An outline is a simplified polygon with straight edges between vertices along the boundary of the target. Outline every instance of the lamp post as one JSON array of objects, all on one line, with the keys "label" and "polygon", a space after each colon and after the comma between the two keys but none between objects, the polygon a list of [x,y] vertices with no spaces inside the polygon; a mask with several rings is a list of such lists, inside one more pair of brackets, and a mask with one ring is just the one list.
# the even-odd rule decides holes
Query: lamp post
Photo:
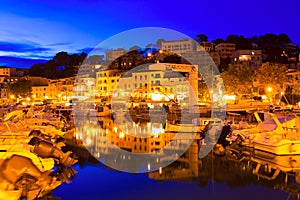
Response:
[{"label": "lamp post", "polygon": [[273,88],[269,86],[268,88],[267,86],[267,88],[268,95],[271,103],[272,100],[272,94]]}]

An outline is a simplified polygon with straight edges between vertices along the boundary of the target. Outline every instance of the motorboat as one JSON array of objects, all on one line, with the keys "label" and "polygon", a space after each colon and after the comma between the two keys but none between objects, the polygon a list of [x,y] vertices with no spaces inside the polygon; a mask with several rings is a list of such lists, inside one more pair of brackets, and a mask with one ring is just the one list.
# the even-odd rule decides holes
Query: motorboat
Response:
[{"label": "motorboat", "polygon": [[300,123],[299,117],[293,116],[278,116],[273,113],[269,113],[270,118],[264,121],[259,123],[255,128],[248,129],[238,130],[233,131],[232,135],[240,138],[242,142],[240,144],[252,147],[256,150],[260,150],[278,155],[296,155],[300,154],[300,144],[299,125],[299,121]]},{"label": "motorboat", "polygon": [[238,139],[242,140],[242,144],[245,145],[251,145],[251,142],[263,136],[271,135],[276,134],[282,134],[286,132],[287,127],[294,128],[295,128],[295,117],[293,116],[278,116],[272,113],[266,113],[264,118],[266,120],[262,120],[259,116],[257,112],[255,112],[254,115],[257,121],[258,122],[256,126],[252,126],[244,125],[242,129],[233,130],[232,134],[231,135],[231,140],[234,141]]}]

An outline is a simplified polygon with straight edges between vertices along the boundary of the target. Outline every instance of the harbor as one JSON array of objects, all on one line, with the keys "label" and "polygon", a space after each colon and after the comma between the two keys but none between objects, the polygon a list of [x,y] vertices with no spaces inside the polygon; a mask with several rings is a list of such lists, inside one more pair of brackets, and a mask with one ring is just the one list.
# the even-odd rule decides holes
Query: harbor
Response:
[{"label": "harbor", "polygon": [[[153,184],[153,180],[161,182],[168,187],[168,183],[176,181],[175,187],[184,187],[184,184],[199,184],[200,188],[210,187],[217,190],[222,181],[230,185],[239,180],[229,176],[219,175],[223,172],[222,166],[233,166],[226,171],[234,170],[234,177],[244,176],[245,184],[267,185],[270,189],[277,188],[280,195],[298,199],[300,193],[299,170],[298,161],[300,156],[299,117],[296,112],[275,112],[244,109],[245,115],[227,111],[224,119],[209,117],[209,107],[196,111],[183,111],[172,105],[152,106],[145,108],[143,102],[140,107],[136,106],[134,110],[125,107],[122,114],[110,114],[105,117],[94,115],[88,115],[72,111],[68,112],[66,108],[58,108],[52,105],[40,106],[30,106],[12,110],[6,114],[1,123],[0,147],[1,161],[1,190],[0,197],[7,199],[29,199],[44,198],[57,195],[65,196],[73,194],[68,189],[81,183],[85,180],[80,174],[85,174],[85,170],[95,171],[96,177],[117,165],[122,172],[128,170],[135,173],[146,170],[145,175],[139,175],[140,179],[144,179],[147,184]],[[143,163],[138,163],[132,153],[141,155],[145,154],[151,154],[147,162],[157,164],[149,164],[143,168]],[[113,170],[111,176],[118,177],[124,177],[118,172]],[[182,155],[173,155],[174,151],[182,152]],[[208,190],[206,195],[218,195]],[[199,155],[208,149],[206,156]],[[118,149],[122,150],[122,154],[118,153]],[[93,112],[102,112],[100,109]],[[84,194],[79,192],[79,196]]]}]

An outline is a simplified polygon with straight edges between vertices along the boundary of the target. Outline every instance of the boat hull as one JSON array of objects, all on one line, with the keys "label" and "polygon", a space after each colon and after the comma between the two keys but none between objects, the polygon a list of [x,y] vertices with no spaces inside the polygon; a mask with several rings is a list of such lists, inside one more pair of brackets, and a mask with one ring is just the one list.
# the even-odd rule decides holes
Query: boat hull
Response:
[{"label": "boat hull", "polygon": [[263,151],[271,153],[278,155],[300,155],[300,140],[291,140],[283,139],[277,142],[261,141],[253,141],[253,145],[254,149]]}]

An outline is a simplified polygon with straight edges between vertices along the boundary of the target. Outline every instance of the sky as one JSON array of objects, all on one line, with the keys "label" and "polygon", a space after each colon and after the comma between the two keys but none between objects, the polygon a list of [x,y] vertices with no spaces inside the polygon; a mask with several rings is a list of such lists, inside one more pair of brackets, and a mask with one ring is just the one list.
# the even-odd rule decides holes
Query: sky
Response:
[{"label": "sky", "polygon": [[[200,33],[207,34],[209,41],[220,37],[225,39],[227,35],[232,34],[243,35],[247,37],[269,33],[279,34],[284,33],[288,34],[294,43],[300,45],[300,19],[299,12],[300,0],[253,0],[249,1],[233,0],[187,0],[183,1],[143,0],[46,0],[9,0],[1,2],[0,9],[0,65],[20,65],[29,67],[35,59],[44,60],[51,59],[57,52],[64,51],[71,53],[79,53],[85,50],[95,48],[104,41],[113,36],[122,32],[137,28],[148,27],[159,27],[174,30],[193,38]],[[139,46],[157,42],[151,36],[141,37]]]}]

